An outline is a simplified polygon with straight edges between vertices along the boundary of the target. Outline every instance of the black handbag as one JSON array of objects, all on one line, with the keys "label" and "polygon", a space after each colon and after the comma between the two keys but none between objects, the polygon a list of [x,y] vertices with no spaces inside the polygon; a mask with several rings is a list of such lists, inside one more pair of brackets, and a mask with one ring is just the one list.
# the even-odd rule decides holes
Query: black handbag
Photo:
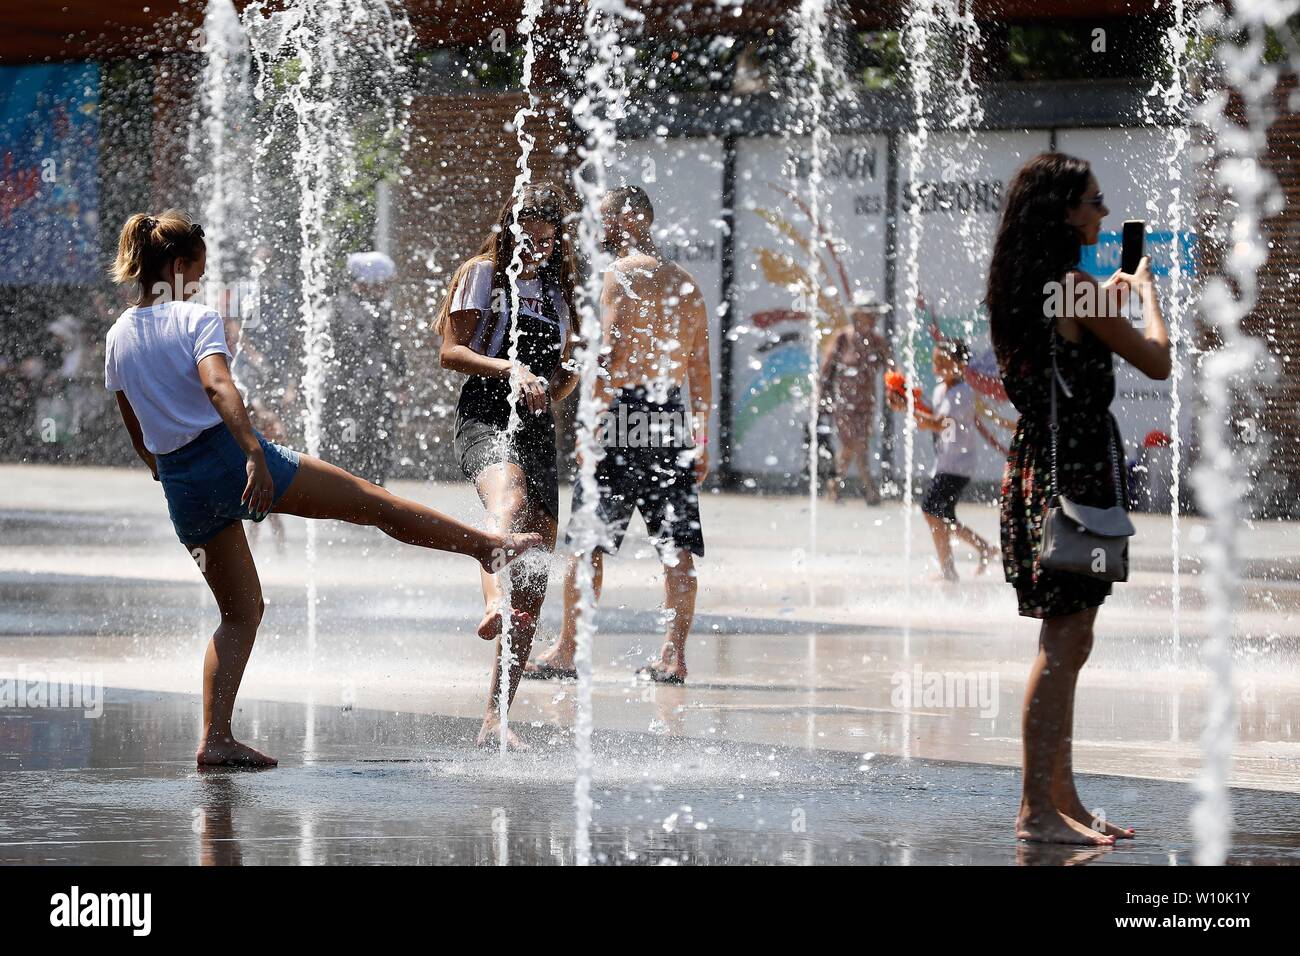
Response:
[{"label": "black handbag", "polygon": [[1115,446],[1115,437],[1112,432],[1109,443],[1116,505],[1109,507],[1096,507],[1077,504],[1060,493],[1057,462],[1058,431],[1057,400],[1058,387],[1072,398],[1072,394],[1060,376],[1056,358],[1056,334],[1052,335],[1052,363],[1053,377],[1050,398],[1050,417],[1051,495],[1043,526],[1043,535],[1039,561],[1041,567],[1052,571],[1077,574],[1108,582],[1126,581],[1128,577],[1128,539],[1136,532],[1125,507]]}]

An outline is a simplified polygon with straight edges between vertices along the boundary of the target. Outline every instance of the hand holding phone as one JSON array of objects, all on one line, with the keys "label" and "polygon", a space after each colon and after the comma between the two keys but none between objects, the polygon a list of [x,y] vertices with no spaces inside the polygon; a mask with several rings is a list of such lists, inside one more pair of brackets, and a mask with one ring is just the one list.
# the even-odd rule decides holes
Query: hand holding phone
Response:
[{"label": "hand holding phone", "polygon": [[1126,220],[1123,225],[1122,236],[1122,249],[1120,271],[1128,275],[1135,275],[1144,254],[1145,222],[1141,220]]}]

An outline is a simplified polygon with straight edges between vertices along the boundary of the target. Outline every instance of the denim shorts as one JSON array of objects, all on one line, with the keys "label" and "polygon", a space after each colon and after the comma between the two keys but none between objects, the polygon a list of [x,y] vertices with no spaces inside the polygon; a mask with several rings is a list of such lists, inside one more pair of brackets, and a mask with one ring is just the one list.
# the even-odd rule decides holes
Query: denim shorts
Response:
[{"label": "denim shorts", "polygon": [[[160,482],[163,486],[171,519],[179,540],[189,549],[201,546],[234,522],[244,520],[261,521],[240,500],[247,483],[247,458],[226,425],[222,423],[208,429],[179,449],[156,458]],[[255,433],[263,450],[274,488],[273,505],[279,501],[292,482],[299,465],[299,453],[266,440],[260,433]]]}]

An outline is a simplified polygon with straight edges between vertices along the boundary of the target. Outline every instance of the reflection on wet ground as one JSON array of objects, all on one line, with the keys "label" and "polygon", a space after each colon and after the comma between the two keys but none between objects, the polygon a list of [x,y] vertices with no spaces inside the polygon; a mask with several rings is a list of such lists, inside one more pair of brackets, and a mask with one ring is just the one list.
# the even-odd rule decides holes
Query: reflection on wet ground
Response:
[{"label": "reflection on wet ground", "polygon": [[[1017,617],[1010,588],[960,555],[961,587],[926,584],[924,559],[904,560],[901,509],[852,503],[818,509],[818,554],[806,555],[806,500],[707,494],[701,504],[708,536],[685,687],[646,686],[632,674],[661,644],[662,574],[652,546],[636,529],[607,566],[595,648],[596,850],[606,862],[1159,863],[1189,860],[1190,782],[1199,771],[1207,679],[1197,657],[1207,624],[1193,553],[1183,554],[1181,639],[1172,640],[1167,519],[1137,515],[1133,578],[1107,603],[1077,701],[1074,754],[1086,799],[1110,819],[1137,827],[1141,841],[1096,854],[1017,846],[1009,836],[1019,784],[1021,702],[1037,624]],[[536,750],[504,761],[469,747],[481,715],[493,648],[471,633],[482,612],[478,574],[467,559],[407,549],[368,529],[325,523],[314,573],[320,599],[315,651],[308,650],[303,522],[286,520],[283,546],[262,527],[253,542],[268,608],[241,692],[235,732],[284,759],[272,773],[196,773],[199,665],[217,614],[190,557],[173,539],[157,487],[140,470],[0,468],[0,684],[14,673],[68,675],[115,689],[103,718],[0,705],[0,861],[128,862],[566,862],[571,860],[574,684],[524,682],[510,719]],[[1247,574],[1235,646],[1240,692],[1233,767],[1236,861],[1295,861],[1300,775],[1299,587],[1290,525],[1257,522],[1242,539]],[[477,522],[483,509],[467,484],[399,483],[401,492]],[[563,561],[555,560],[539,648],[556,632]],[[982,535],[997,536],[995,509],[971,503],[962,514]],[[1188,518],[1183,541],[1195,538],[1197,519]]]},{"label": "reflection on wet ground", "polygon": [[[0,710],[0,863],[164,864],[572,863],[572,740],[567,730],[542,724],[518,728],[534,750],[505,758],[465,746],[474,724],[460,718],[281,703],[243,702],[238,718],[250,742],[281,757],[281,767],[265,772],[198,771],[192,766],[199,702],[185,695],[109,690],[103,716],[92,720],[70,710]],[[1108,776],[1082,777],[1086,798],[1112,820],[1137,827],[1140,839],[1113,849],[1091,850],[1020,845],[1011,836],[1019,772],[1008,768],[633,733],[597,732],[594,846],[598,861],[611,864],[857,863],[862,864],[1162,864],[1190,862],[1189,788],[1175,783]],[[1300,836],[1290,824],[1300,816],[1300,795],[1246,790],[1235,792],[1235,863],[1300,862]]]}]

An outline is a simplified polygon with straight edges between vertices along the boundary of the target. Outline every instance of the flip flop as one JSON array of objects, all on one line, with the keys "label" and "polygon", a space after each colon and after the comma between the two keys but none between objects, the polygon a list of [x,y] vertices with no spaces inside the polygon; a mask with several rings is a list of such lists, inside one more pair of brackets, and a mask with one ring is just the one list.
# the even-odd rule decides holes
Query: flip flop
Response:
[{"label": "flip flop", "polygon": [[577,675],[576,669],[568,669],[555,667],[549,664],[539,663],[530,669],[526,667],[522,675],[523,679],[540,680],[577,680]]},{"label": "flip flop", "polygon": [[684,685],[684,678],[676,675],[671,675],[657,669],[650,665],[642,667],[636,671],[636,676],[650,681],[656,683],[674,685]]}]

